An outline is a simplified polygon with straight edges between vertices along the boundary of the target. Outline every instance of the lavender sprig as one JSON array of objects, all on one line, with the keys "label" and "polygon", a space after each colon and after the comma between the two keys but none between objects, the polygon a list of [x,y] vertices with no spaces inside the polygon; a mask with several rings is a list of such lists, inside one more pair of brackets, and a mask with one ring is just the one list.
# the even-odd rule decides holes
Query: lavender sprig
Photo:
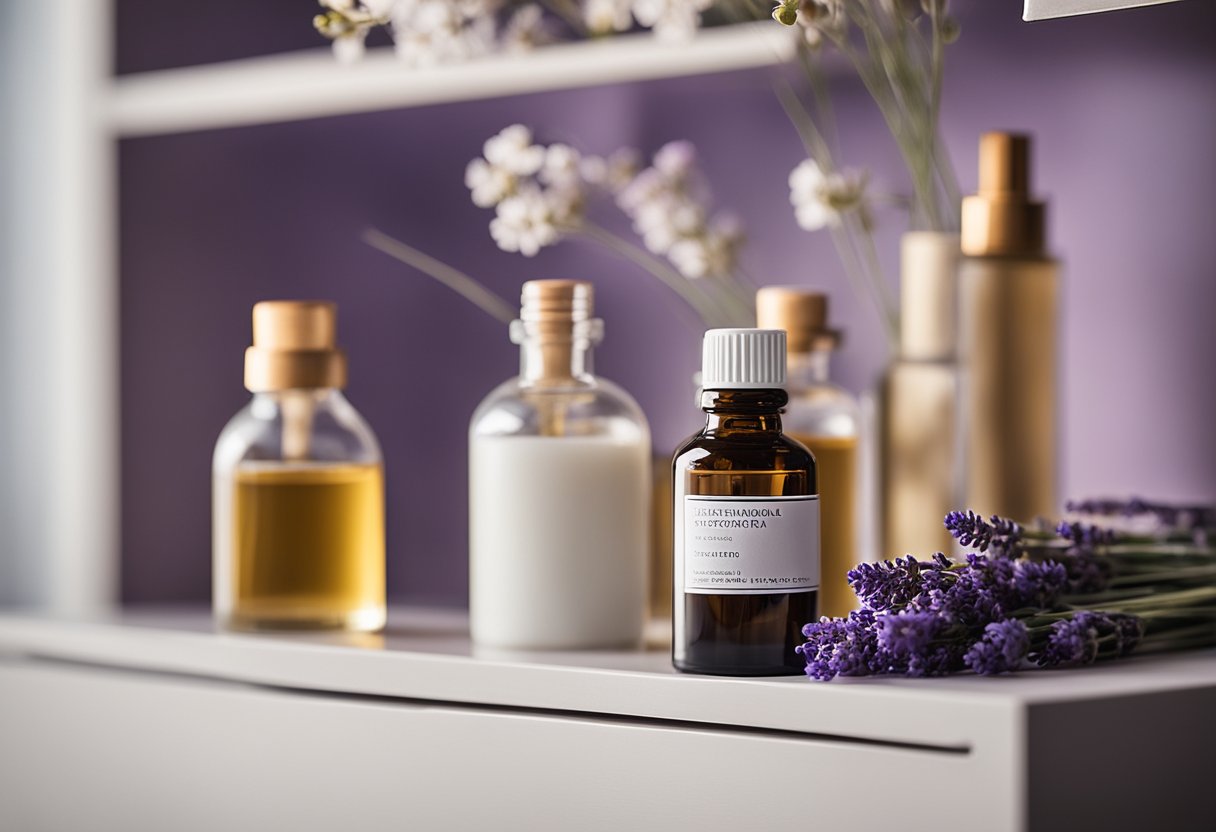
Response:
[{"label": "lavender sprig", "polygon": [[979,675],[995,675],[1013,672],[1019,668],[1027,656],[1031,644],[1025,623],[1015,618],[987,624],[980,640],[971,645],[963,656],[963,661],[968,668]]},{"label": "lavender sprig", "polygon": [[[808,641],[799,648],[807,660],[807,674],[817,679],[885,674],[929,676],[968,670],[984,676],[1012,672],[1023,666],[1072,667],[1127,655],[1141,646],[1148,652],[1216,645],[1216,551],[1203,543],[1179,543],[1176,537],[1148,539],[1087,522],[1065,521],[1052,532],[1042,528],[1026,529],[999,515],[986,520],[973,512],[951,512],[945,524],[960,542],[978,549],[957,563],[939,552],[926,562],[910,555],[880,564],[861,564],[849,572],[848,579],[864,608],[843,619],[824,619],[803,629]],[[1193,507],[1172,516],[1159,504],[1152,509],[1176,522],[1205,516]]]},{"label": "lavender sprig", "polygon": [[945,526],[961,545],[973,548],[980,552],[986,552],[990,550],[995,554],[1008,557],[1015,557],[1022,538],[1022,527],[1014,521],[993,514],[988,522],[973,511],[952,511],[945,518]]},{"label": "lavender sprig", "polygon": [[1216,525],[1216,507],[1196,505],[1173,505],[1150,501],[1137,497],[1124,500],[1104,498],[1067,502],[1065,507],[1067,512],[1086,515],[1129,518],[1144,515],[1153,515],[1162,525],[1185,531],[1193,531],[1199,529],[1210,529]]},{"label": "lavender sprig", "polygon": [[1031,653],[1030,658],[1041,667],[1069,667],[1091,664],[1104,654],[1113,657],[1126,656],[1134,649],[1143,635],[1143,624],[1137,616],[1119,613],[1080,611],[1071,617],[1052,624],[1046,644]]}]

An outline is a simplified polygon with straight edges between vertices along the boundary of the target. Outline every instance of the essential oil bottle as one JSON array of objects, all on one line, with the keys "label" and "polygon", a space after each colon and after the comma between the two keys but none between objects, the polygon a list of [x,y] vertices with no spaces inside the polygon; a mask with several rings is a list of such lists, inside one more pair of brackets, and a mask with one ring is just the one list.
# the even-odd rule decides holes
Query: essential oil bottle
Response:
[{"label": "essential oil bottle", "polygon": [[828,297],[824,292],[798,287],[768,286],[757,292],[757,322],[760,327],[786,330],[788,352],[786,389],[791,397],[784,416],[784,429],[811,450],[819,467],[821,514],[821,561],[820,614],[840,617],[857,608],[857,599],[847,581],[847,572],[863,559],[858,545],[860,478],[859,462],[860,406],[853,394],[828,379],[831,354],[840,347],[844,337],[842,331],[830,327]]},{"label": "essential oil bottle", "polygon": [[819,582],[819,508],[816,460],[805,446],[783,434],[781,414],[786,404],[786,334],[783,330],[721,329],[707,331],[704,339],[701,405],[706,414],[705,426],[679,449],[673,463],[674,529],[673,662],[678,671],[739,676],[799,674],[805,663],[795,651],[804,624],[816,620]]},{"label": "essential oil bottle", "polygon": [[510,338],[520,346],[520,374],[495,388],[477,408],[470,425],[470,610],[472,639],[478,647],[497,649],[583,649],[635,647],[641,643],[645,621],[651,473],[649,428],[641,409],[626,391],[594,373],[591,354],[603,335],[603,322],[594,315],[593,285],[582,280],[533,280],[523,285],[520,318],[511,325]]},{"label": "essential oil bottle", "polygon": [[253,344],[245,355],[245,385],[254,397],[222,430],[213,456],[213,606],[219,625],[242,630],[318,629],[374,632],[385,624],[384,496],[381,453],[373,432],[342,394],[347,375],[346,358],[335,342],[336,310],[332,303],[313,301],[266,301],[253,308]]}]

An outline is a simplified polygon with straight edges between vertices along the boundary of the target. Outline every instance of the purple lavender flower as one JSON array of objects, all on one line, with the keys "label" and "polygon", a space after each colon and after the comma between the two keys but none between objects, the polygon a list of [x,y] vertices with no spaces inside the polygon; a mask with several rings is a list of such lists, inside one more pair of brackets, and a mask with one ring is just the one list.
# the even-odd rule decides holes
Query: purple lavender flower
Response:
[{"label": "purple lavender flower", "polygon": [[861,676],[886,672],[888,663],[884,659],[878,644],[874,613],[868,610],[852,611],[847,618],[832,619],[825,617],[819,622],[808,624],[802,630],[808,641],[795,649],[807,660],[806,673],[812,678],[826,681],[838,676]]},{"label": "purple lavender flower", "polygon": [[936,613],[911,610],[905,610],[899,613],[880,616],[875,621],[878,644],[895,658],[906,661],[913,656],[924,654],[931,643],[937,635],[943,622]]},{"label": "purple lavender flower", "polygon": [[1055,622],[1052,626],[1046,647],[1032,658],[1042,667],[1067,667],[1093,663],[1100,655],[1113,656],[1124,656],[1131,652],[1139,642],[1143,632],[1142,621],[1136,616],[1120,613],[1110,613],[1090,611],[1079,611],[1070,618]]},{"label": "purple lavender flower", "polygon": [[1080,614],[1076,617],[1055,622],[1052,626],[1046,647],[1034,658],[1041,667],[1068,667],[1089,664],[1096,660],[1098,652],[1097,633]]},{"label": "purple lavender flower", "polygon": [[1140,642],[1144,631],[1142,620],[1137,616],[1126,614],[1114,614],[1116,629],[1116,654],[1120,657],[1130,654]]},{"label": "purple lavender flower", "polygon": [[911,677],[923,677],[940,676],[961,671],[964,666],[962,660],[966,646],[964,642],[952,640],[934,644],[922,653],[910,657],[905,673]]},{"label": "purple lavender flower", "polygon": [[991,551],[996,555],[1007,557],[1015,557],[1020,544],[1022,531],[1020,525],[1009,519],[994,515],[987,521],[973,511],[952,511],[945,517],[945,525],[950,532],[963,546],[976,548],[979,552]]},{"label": "purple lavender flower", "polygon": [[1116,536],[1113,530],[1096,525],[1077,522],[1062,521],[1056,529],[1059,536],[1068,540],[1077,546],[1089,548],[1109,544],[1113,542]]},{"label": "purple lavender flower", "polygon": [[897,673],[912,677],[943,675],[961,669],[962,646],[957,640],[957,635],[947,632],[950,624],[933,612],[912,610],[874,615],[870,628],[874,632],[877,649],[871,658],[871,670],[876,673]]},{"label": "purple lavender flower", "polygon": [[1069,587],[1069,578],[1068,571],[1064,565],[1051,560],[1038,562],[1027,560],[1013,561],[1013,586],[1009,601],[1015,608],[1030,607],[1050,608],[1056,604],[1061,596]]},{"label": "purple lavender flower", "polygon": [[982,637],[967,650],[963,657],[964,664],[974,672],[980,675],[994,675],[1015,671],[1026,657],[1030,644],[1027,630],[1023,622],[1016,619],[1008,619],[987,624]]},{"label": "purple lavender flower", "polygon": [[1019,603],[1010,603],[1009,597],[1014,575],[1013,562],[1002,558],[993,558],[983,555],[969,554],[964,566],[955,573],[955,579],[948,587],[930,592],[927,607],[951,622],[969,626],[982,626],[990,621],[1003,618],[1014,609],[1023,605]]},{"label": "purple lavender flower", "polygon": [[880,563],[861,563],[847,573],[848,582],[865,608],[877,612],[903,608],[918,598],[926,589],[924,578],[934,573],[949,569],[951,565],[949,560],[939,553],[929,562],[919,561],[911,555]]},{"label": "purple lavender flower", "polygon": [[1109,499],[1096,499],[1066,502],[1066,508],[1068,512],[1088,515],[1133,517],[1147,514],[1154,515],[1161,524],[1187,531],[1216,526],[1216,508],[1210,506],[1190,505],[1172,505],[1164,503],[1156,503],[1136,497],[1127,500]]},{"label": "purple lavender flower", "polygon": [[1100,558],[1087,548],[1073,547],[1068,550],[1062,560],[1068,574],[1068,584],[1067,593],[1072,594],[1082,594],[1099,592],[1105,589],[1111,575],[1111,565]]}]

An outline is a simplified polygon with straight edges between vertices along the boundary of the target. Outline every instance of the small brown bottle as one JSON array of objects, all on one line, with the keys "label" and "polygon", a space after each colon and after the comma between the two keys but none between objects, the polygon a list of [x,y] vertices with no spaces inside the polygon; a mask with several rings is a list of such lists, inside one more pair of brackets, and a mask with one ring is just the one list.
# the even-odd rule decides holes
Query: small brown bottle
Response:
[{"label": "small brown bottle", "polygon": [[704,343],[702,408],[707,414],[705,427],[684,444],[676,454],[673,469],[675,545],[673,615],[673,664],[683,672],[745,676],[799,674],[806,664],[796,652],[803,625],[816,619],[819,581],[819,506],[816,462],[810,451],[782,433],[781,413],[789,398],[786,392],[786,333],[780,330],[724,329],[707,331]]}]

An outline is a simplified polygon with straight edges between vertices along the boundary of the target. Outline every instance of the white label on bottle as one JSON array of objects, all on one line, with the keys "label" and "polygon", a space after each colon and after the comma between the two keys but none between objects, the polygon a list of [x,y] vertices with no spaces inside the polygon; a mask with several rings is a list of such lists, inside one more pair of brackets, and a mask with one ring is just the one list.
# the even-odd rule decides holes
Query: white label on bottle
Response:
[{"label": "white label on bottle", "polygon": [[684,591],[699,594],[763,594],[781,592],[806,592],[818,589],[820,577],[820,518],[818,496],[770,497],[698,496],[687,495],[684,499],[683,539]]}]

